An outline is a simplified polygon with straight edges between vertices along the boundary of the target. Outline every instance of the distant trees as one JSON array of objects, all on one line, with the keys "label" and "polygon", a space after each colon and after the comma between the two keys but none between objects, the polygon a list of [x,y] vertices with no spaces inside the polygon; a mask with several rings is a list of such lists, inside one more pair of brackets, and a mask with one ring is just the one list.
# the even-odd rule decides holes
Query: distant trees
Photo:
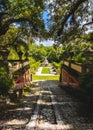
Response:
[{"label": "distant trees", "polygon": [[[90,48],[92,49],[93,48],[93,44],[92,46],[91,41],[89,43],[89,39],[87,43],[87,38],[90,39],[91,39],[91,34],[89,34],[84,36],[81,38],[83,39],[79,38],[81,39],[78,38],[73,40],[74,41],[66,45],[63,45],[57,48],[55,48],[52,46],[46,46],[48,47],[43,46],[39,45],[41,46],[34,44],[30,45],[29,56],[34,58],[37,61],[43,62],[45,58],[46,56],[48,60],[51,64],[52,63],[54,62],[59,63],[64,60],[73,60],[77,62],[85,62],[86,58],[85,54],[87,49]],[[93,59],[92,56],[90,57],[91,61]],[[83,38],[83,37],[84,37],[84,41]]]},{"label": "distant trees", "polygon": [[48,46],[40,45],[32,44],[31,46],[30,44],[29,55],[30,56],[32,57],[37,61],[43,62],[45,58],[46,56],[48,60],[50,63],[51,63],[55,61],[55,62],[59,62],[60,60],[59,59],[60,51],[56,51],[56,49],[52,46]]},{"label": "distant trees", "polygon": [[47,51],[46,53],[46,47],[42,45],[38,46],[40,45],[33,44],[31,45],[29,45],[29,56],[32,57],[37,61],[38,61],[42,62],[46,56]]},{"label": "distant trees", "polygon": [[47,57],[50,63],[55,62],[59,62],[59,53],[58,49],[57,49],[52,46],[48,47],[47,48]]}]

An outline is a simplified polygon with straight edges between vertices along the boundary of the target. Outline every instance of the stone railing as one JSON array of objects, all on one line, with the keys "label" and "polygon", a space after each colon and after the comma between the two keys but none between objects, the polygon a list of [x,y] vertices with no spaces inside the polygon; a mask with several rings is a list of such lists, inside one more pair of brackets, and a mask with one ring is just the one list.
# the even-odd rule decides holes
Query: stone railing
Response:
[{"label": "stone railing", "polygon": [[83,73],[88,72],[93,68],[93,64],[89,62],[85,63],[76,63],[72,61],[73,62],[69,61],[71,62],[65,61],[64,62],[62,65],[62,67],[60,77],[60,81],[65,84],[70,85],[77,87],[79,86],[79,82],[78,81],[79,75]]},{"label": "stone railing", "polygon": [[93,66],[93,64],[91,63],[77,63],[73,62],[69,61],[71,62],[65,61],[64,61],[63,65],[64,65],[80,73],[88,72]]},{"label": "stone railing", "polygon": [[30,83],[32,79],[31,80],[30,69],[29,61],[27,60],[8,60],[8,64],[10,73],[10,75],[14,80],[14,85],[15,89],[19,89],[23,87],[25,84],[29,84]]},{"label": "stone railing", "polygon": [[29,62],[24,60],[25,61],[15,60],[9,60],[8,63],[9,68],[12,69],[13,72],[20,70],[20,69],[25,67],[25,66],[29,65]]}]

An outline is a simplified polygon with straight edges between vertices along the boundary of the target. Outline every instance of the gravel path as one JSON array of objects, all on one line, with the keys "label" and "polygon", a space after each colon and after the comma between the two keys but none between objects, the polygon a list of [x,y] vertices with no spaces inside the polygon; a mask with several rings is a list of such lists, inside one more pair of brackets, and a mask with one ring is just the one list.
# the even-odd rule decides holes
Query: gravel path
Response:
[{"label": "gravel path", "polygon": [[[58,87],[58,81],[51,81],[47,80],[49,81],[38,81],[34,82],[35,86],[35,88],[30,92],[26,95],[21,98],[20,102],[8,104],[5,106],[4,104],[4,106],[0,104],[0,130],[26,130],[26,127],[29,122],[31,119],[35,110],[37,102],[37,101],[42,90],[45,95],[42,99],[43,104],[42,105],[42,109],[40,110],[39,117],[39,122],[37,123],[41,124],[42,127],[36,130],[48,130],[53,129],[53,130],[57,129],[61,130],[93,130],[93,112],[88,108],[87,110],[86,104],[76,99],[69,94],[64,90],[62,88]],[[61,128],[57,127],[57,123],[54,116],[54,112],[51,108],[52,106],[50,102],[51,100],[49,95],[52,93],[53,96],[55,100],[53,103],[56,104],[58,111],[61,117],[62,118],[59,120]],[[51,90],[51,91],[52,92],[48,91]],[[49,90],[48,89],[46,88],[49,88]],[[48,126],[49,124],[49,128]],[[53,116],[50,116],[51,115]]]}]

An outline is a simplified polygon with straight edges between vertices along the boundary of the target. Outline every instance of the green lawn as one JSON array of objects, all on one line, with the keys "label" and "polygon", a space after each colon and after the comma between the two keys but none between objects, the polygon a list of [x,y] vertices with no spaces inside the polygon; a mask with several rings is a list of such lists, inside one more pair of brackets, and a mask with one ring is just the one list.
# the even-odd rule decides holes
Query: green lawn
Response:
[{"label": "green lawn", "polygon": [[50,74],[50,69],[46,67],[43,67],[42,70],[42,72],[40,73],[45,74]]},{"label": "green lawn", "polygon": [[59,80],[59,75],[49,76],[44,76],[32,75],[32,80]]}]

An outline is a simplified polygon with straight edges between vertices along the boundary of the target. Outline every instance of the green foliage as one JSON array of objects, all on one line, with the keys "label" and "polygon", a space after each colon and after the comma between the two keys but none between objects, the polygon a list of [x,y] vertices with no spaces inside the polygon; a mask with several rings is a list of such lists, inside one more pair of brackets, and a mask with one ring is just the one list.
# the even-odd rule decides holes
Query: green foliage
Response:
[{"label": "green foliage", "polygon": [[[58,61],[65,60],[73,60],[77,62],[82,63],[86,61],[86,54],[87,56],[86,51],[88,48],[92,49],[92,44],[90,42],[86,42],[86,44],[83,40],[82,42],[82,38],[77,38],[72,40],[74,41],[70,43],[72,44],[62,45],[62,46],[60,50],[61,50],[61,52],[59,58],[60,60]],[[92,62],[93,57],[92,59],[93,55],[89,55],[89,61],[90,59]]]},{"label": "green foliage", "polygon": [[40,62],[36,62],[35,59],[31,58],[29,58],[30,64],[30,71],[32,74],[36,72],[40,66],[42,64]]},{"label": "green foliage", "polygon": [[[27,28],[29,27],[31,31],[31,32],[35,37],[38,33],[40,36],[40,31],[41,33],[43,29],[44,31],[44,20],[43,22],[41,15],[42,17],[42,13],[45,7],[45,1],[41,0],[40,1],[32,0],[25,0],[27,1],[23,0],[19,1],[20,0],[8,0],[6,1],[0,1],[0,18],[1,16],[0,26],[1,30],[0,35],[2,35],[6,33],[9,28],[10,25],[14,23],[19,23],[23,30],[28,30]],[[26,33],[28,33],[27,31]]]},{"label": "green foliage", "polygon": [[[23,52],[24,55],[26,51],[28,48],[28,46],[25,42],[21,41],[23,40],[18,37],[21,35],[22,35],[22,33],[20,29],[14,26],[10,26],[10,27],[6,33],[5,34],[5,35],[0,36],[0,39],[1,43],[0,41],[1,47],[0,45],[0,50],[4,49],[8,49],[10,52],[8,59],[11,60],[16,60],[14,59],[18,60],[19,58],[18,53],[19,51]],[[25,59],[25,57],[23,54],[23,59]]]},{"label": "green foliage", "polygon": [[[17,32],[18,34],[19,29],[18,28],[14,26],[10,26],[10,27],[6,33],[5,35],[0,36],[0,44],[4,46],[6,45],[8,45],[12,43],[13,43],[13,42],[16,37]],[[6,47],[7,47],[8,46],[6,46]]]},{"label": "green foliage", "polygon": [[55,62],[59,62],[61,60],[59,59],[60,53],[60,48],[56,48],[52,46],[48,46],[50,47],[47,47],[47,58],[50,63]]},{"label": "green foliage", "polygon": [[50,74],[50,69],[47,67],[43,67],[42,70],[42,72],[40,73],[45,74]]},{"label": "green foliage", "polygon": [[90,58],[90,61],[93,62],[93,53]]},{"label": "green foliage", "polygon": [[87,42],[91,42],[92,44],[93,40],[93,32],[88,33],[90,34],[86,34],[82,37],[85,38]]},{"label": "green foliage", "polygon": [[52,64],[55,69],[58,69],[60,67],[60,63],[53,62]]},{"label": "green foliage", "polygon": [[62,61],[58,62],[60,63],[53,62],[52,65],[54,69],[56,72],[56,74],[59,74],[60,72],[60,68],[62,64]]},{"label": "green foliage", "polygon": [[9,49],[10,51],[8,58],[10,60],[18,60],[19,58],[17,53],[12,47]]},{"label": "green foliage", "polygon": [[0,95],[6,96],[11,88],[13,87],[13,82],[9,77],[7,73],[3,67],[1,67],[0,70]]},{"label": "green foliage", "polygon": [[93,94],[93,71],[90,71],[92,72],[88,72],[80,75],[82,76],[79,77],[79,85],[81,89],[82,87],[82,89],[87,91],[88,92]]},{"label": "green foliage", "polygon": [[[50,13],[51,15],[51,19],[49,19],[53,22],[51,23],[50,21],[50,31],[52,36],[55,41],[57,41],[58,45],[62,44],[65,43],[63,44],[68,44],[72,41],[74,41],[72,40],[77,38],[75,37],[81,37],[81,34],[84,34],[86,29],[87,31],[90,27],[89,26],[93,23],[90,21],[87,20],[89,20],[89,16],[93,17],[93,10],[91,9],[89,12],[89,8],[92,8],[92,3],[93,5],[92,0],[69,0],[71,1],[67,0],[55,0],[54,2],[50,2],[49,7]],[[86,24],[87,22],[88,24],[87,24],[82,28],[84,29],[81,29],[81,18]],[[91,34],[92,37],[89,39],[92,40],[93,40],[92,38],[93,37]],[[90,4],[90,7],[89,7],[86,5]],[[82,22],[82,23],[83,25],[84,23]],[[50,12],[52,12],[53,10],[53,13]],[[89,25],[89,23],[89,21],[90,23]],[[85,8],[86,7],[86,10]]]},{"label": "green foliage", "polygon": [[85,62],[86,59],[83,57],[82,58],[82,53],[80,53],[74,57],[74,60],[79,63],[81,63]]},{"label": "green foliage", "polygon": [[41,44],[42,45],[31,44],[33,45],[29,45],[29,55],[32,57],[37,61],[43,62],[46,56],[47,58],[50,63],[55,62],[60,62],[61,59],[60,56],[62,52],[62,48],[60,47],[61,48],[57,48],[57,50],[52,46],[45,46]]},{"label": "green foliage", "polygon": [[47,51],[46,53],[46,47],[39,45],[41,46],[35,45],[37,44],[32,44],[32,46],[31,44],[29,48],[30,52],[29,50],[29,55],[37,61],[41,61],[41,62],[45,59]]}]

